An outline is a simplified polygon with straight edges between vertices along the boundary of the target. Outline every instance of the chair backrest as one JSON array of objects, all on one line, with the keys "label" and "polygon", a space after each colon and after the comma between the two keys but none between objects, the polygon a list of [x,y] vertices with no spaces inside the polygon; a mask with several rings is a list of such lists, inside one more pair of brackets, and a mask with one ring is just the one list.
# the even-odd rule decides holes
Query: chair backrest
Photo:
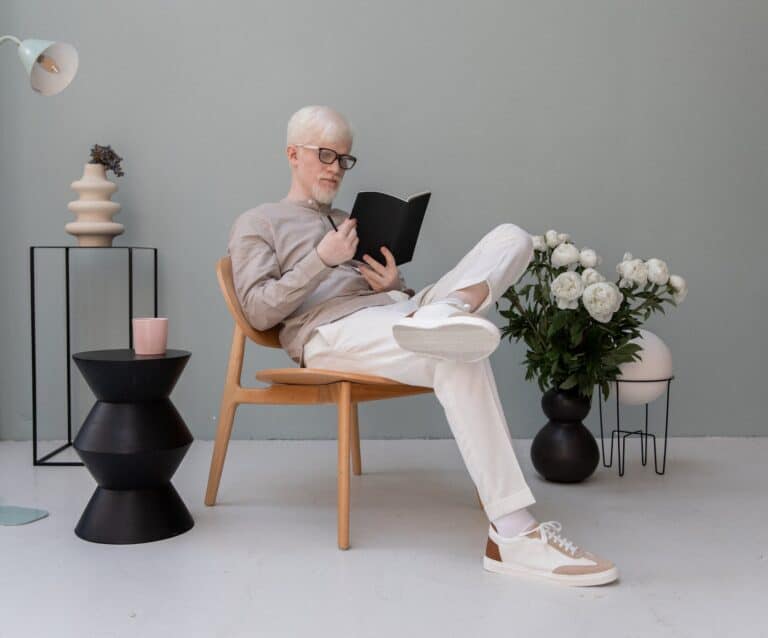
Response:
[{"label": "chair backrest", "polygon": [[221,290],[228,308],[234,320],[243,333],[255,343],[268,347],[281,348],[279,337],[279,324],[265,331],[255,330],[248,321],[243,312],[235,291],[233,279],[231,257],[227,256],[218,260],[216,268],[217,276]]}]

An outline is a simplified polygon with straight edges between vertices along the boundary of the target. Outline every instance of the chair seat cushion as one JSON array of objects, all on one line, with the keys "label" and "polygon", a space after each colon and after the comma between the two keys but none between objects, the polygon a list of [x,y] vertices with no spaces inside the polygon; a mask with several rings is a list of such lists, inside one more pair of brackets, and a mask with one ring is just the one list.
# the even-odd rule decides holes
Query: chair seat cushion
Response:
[{"label": "chair seat cushion", "polygon": [[270,383],[302,385],[315,385],[336,383],[342,381],[349,381],[354,383],[372,385],[385,385],[408,386],[395,380],[380,376],[315,368],[297,368],[264,369],[256,373],[256,379],[263,382]]}]

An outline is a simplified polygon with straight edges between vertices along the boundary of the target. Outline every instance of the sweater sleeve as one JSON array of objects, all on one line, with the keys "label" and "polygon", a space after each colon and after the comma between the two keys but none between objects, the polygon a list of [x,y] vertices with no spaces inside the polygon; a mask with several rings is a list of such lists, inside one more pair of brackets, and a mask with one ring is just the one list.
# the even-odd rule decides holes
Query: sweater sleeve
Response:
[{"label": "sweater sleeve", "polygon": [[230,234],[228,250],[232,263],[234,285],[238,299],[245,314],[252,326],[257,330],[267,330],[287,318],[318,285],[332,269],[322,261],[315,246],[289,270],[282,273],[275,253],[270,226],[265,220],[252,217],[237,220]]}]

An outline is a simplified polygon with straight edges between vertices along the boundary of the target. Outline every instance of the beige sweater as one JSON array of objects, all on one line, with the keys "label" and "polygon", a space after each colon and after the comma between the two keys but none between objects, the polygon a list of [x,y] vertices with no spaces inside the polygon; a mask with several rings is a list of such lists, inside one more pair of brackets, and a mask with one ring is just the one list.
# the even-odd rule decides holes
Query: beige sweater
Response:
[{"label": "beige sweater", "polygon": [[[326,215],[330,215],[337,227],[349,216],[346,212],[308,200],[297,202],[285,198],[279,202],[264,204],[242,213],[232,225],[227,245],[232,262],[234,285],[238,299],[248,320],[256,330],[266,330],[280,323],[279,336],[281,345],[293,361],[304,368],[303,347],[317,326],[328,323],[366,307],[395,303],[397,299],[385,292],[375,293],[354,266],[366,263],[351,260],[332,267],[325,265],[318,255],[316,247],[327,232],[334,229]],[[407,287],[399,268],[400,289],[411,297],[415,292]]]}]

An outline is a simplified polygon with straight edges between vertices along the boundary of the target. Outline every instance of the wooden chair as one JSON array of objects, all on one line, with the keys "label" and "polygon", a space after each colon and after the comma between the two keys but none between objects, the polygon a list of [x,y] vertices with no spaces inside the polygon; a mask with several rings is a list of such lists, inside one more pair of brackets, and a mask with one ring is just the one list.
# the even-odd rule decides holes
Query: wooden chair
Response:
[{"label": "wooden chair", "polygon": [[359,476],[362,472],[357,404],[361,402],[387,399],[433,392],[433,388],[404,384],[385,377],[331,370],[294,367],[261,370],[255,375],[258,380],[271,384],[265,388],[240,386],[246,337],[264,347],[281,348],[278,337],[279,325],[265,331],[256,331],[247,321],[235,293],[230,256],[217,261],[217,277],[228,308],[234,320],[234,333],[230,352],[205,500],[206,505],[211,506],[215,504],[228,445],[231,435],[236,409],[240,404],[319,404],[336,403],[338,410],[338,457],[337,478],[338,500],[338,548],[348,550],[350,543],[350,454],[354,474]]}]

